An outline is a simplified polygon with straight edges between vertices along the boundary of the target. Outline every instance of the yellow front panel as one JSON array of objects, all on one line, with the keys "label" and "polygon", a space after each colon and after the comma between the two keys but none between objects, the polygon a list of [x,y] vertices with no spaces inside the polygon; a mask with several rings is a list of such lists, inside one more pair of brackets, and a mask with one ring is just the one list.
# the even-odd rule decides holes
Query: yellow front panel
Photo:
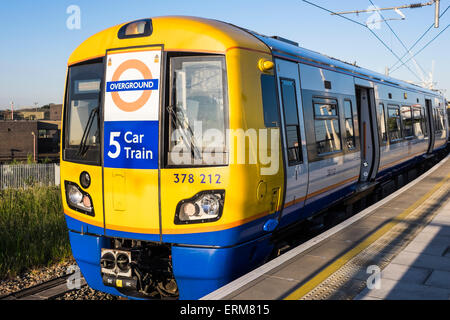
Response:
[{"label": "yellow front panel", "polygon": [[122,169],[104,168],[104,179],[105,187],[104,191],[105,199],[105,228],[109,229],[128,232],[142,233],[159,234],[158,184],[158,170],[129,169]]}]

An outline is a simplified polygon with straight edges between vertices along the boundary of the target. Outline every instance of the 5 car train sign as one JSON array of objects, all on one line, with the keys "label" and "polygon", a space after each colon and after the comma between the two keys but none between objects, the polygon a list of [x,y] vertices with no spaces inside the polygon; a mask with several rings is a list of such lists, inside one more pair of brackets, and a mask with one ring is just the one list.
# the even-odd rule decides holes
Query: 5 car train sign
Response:
[{"label": "5 car train sign", "polygon": [[158,122],[159,116],[160,64],[161,50],[152,48],[142,51],[120,52],[110,52],[107,57],[104,126],[104,166],[112,168],[157,169],[158,165],[158,141],[159,127]]}]

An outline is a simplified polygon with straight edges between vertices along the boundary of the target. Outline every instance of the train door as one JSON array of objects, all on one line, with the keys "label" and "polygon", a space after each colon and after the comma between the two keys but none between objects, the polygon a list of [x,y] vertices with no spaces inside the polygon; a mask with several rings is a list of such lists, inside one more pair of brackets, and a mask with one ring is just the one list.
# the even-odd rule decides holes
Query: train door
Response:
[{"label": "train door", "polygon": [[375,178],[378,169],[380,156],[379,149],[378,128],[375,107],[375,100],[373,88],[369,88],[356,86],[355,91],[356,91],[357,109],[358,110],[361,152],[361,168],[359,181],[362,183],[366,183]]},{"label": "train door", "polygon": [[429,140],[428,153],[431,153],[434,147],[435,140],[435,136],[434,131],[435,133],[434,123],[433,118],[434,120],[434,114],[432,106],[432,100],[430,99],[425,99],[426,113],[428,129],[429,136],[430,138]]},{"label": "train door", "polygon": [[104,204],[105,235],[110,236],[116,236],[130,238],[138,238],[153,241],[160,241],[159,194],[159,123],[161,56],[162,51],[160,46],[151,46],[137,49],[108,50],[105,79],[106,86],[104,104],[103,143],[104,147],[103,154]]},{"label": "train door", "polygon": [[308,165],[302,104],[299,73],[299,69],[297,64],[283,60],[277,60],[276,65],[280,103],[281,109],[282,133],[284,144],[284,162],[286,178],[286,186],[284,207],[281,218],[288,216],[295,217],[299,209],[303,208],[307,192],[308,178]]}]

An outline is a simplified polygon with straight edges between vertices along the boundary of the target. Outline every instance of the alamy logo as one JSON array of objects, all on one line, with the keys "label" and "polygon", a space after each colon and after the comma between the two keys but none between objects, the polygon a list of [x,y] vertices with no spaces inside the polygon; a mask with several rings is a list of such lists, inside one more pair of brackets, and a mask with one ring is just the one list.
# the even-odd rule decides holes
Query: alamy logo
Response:
[{"label": "alamy logo", "polygon": [[[279,167],[279,143],[280,137],[278,129],[258,129],[250,128],[244,131],[243,129],[228,129],[224,131],[218,129],[210,128],[203,132],[202,121],[194,121],[191,139],[186,139],[190,143],[177,143],[170,153],[170,159],[173,164],[180,165],[189,165],[202,164],[214,165],[218,162],[220,162],[224,145],[229,146],[229,164],[260,164],[260,175],[274,175],[278,173]],[[172,133],[171,140],[174,144],[186,138],[186,128],[176,128]],[[201,158],[195,159],[191,158],[193,153],[201,151],[196,149],[206,149],[210,151],[210,156],[206,159]]]},{"label": "alamy logo", "polygon": [[382,18],[378,10],[379,10],[379,7],[375,6],[369,6],[367,10],[377,10],[370,15],[366,21],[366,24],[369,29],[381,29],[381,26]]},{"label": "alamy logo", "polygon": [[367,286],[367,288],[371,290],[376,289],[380,289],[381,287],[381,268],[375,265],[371,265],[367,267],[367,274],[371,274],[367,280],[366,282]]},{"label": "alamy logo", "polygon": [[67,282],[67,288],[70,290],[76,289],[80,289],[81,287],[81,273],[80,268],[76,265],[72,265],[67,268],[67,274],[72,274],[68,277]]},{"label": "alamy logo", "polygon": [[66,12],[69,16],[66,21],[66,25],[69,30],[77,30],[81,29],[81,10],[79,6],[75,5],[71,5],[67,7]]}]

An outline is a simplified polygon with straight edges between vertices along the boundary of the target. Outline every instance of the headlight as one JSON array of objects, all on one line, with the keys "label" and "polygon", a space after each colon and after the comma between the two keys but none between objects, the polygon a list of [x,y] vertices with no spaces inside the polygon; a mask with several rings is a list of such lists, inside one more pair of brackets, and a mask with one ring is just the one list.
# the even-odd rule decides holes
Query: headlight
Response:
[{"label": "headlight", "polygon": [[217,216],[220,208],[220,196],[219,196],[212,194],[207,194],[202,197],[200,201],[201,208],[204,214],[206,214],[210,216]]},{"label": "headlight", "polygon": [[83,197],[83,194],[74,186],[69,184],[67,194],[68,192],[68,198],[71,203],[72,201],[72,204],[77,204],[81,202]]},{"label": "headlight", "polygon": [[76,184],[71,182],[65,181],[66,199],[68,204],[71,209],[93,216],[94,216],[94,212],[90,195],[80,189]]},{"label": "headlight", "polygon": [[193,198],[182,200],[177,206],[174,223],[176,224],[199,223],[217,221],[221,217],[223,209],[225,192],[224,190],[213,190],[209,191],[203,191],[197,194]]}]

